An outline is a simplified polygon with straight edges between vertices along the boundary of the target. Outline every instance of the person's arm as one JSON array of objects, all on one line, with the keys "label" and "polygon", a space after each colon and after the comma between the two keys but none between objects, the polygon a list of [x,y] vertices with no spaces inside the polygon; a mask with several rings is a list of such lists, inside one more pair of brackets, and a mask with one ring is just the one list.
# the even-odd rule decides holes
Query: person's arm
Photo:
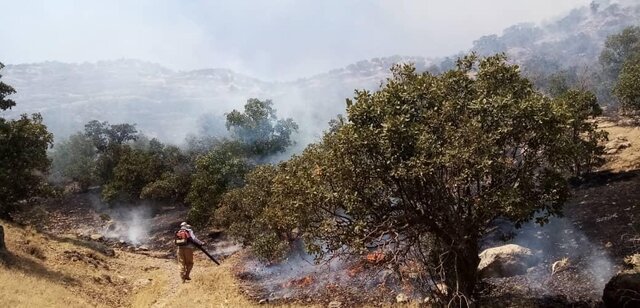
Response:
[{"label": "person's arm", "polygon": [[192,241],[198,245],[202,245],[206,244],[204,242],[199,240],[195,235],[193,231],[194,230],[189,229],[190,236]]}]

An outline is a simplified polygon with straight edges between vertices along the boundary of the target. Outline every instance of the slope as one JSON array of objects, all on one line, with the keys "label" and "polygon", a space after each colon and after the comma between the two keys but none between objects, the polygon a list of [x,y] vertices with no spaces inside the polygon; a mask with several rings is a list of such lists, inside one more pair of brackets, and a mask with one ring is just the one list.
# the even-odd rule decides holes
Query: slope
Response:
[{"label": "slope", "polygon": [[[40,233],[28,227],[24,228],[11,223],[0,221],[5,229],[8,252],[2,253],[0,269],[0,297],[3,305],[14,307],[172,307],[184,305],[194,305],[198,307],[249,307],[255,305],[244,298],[232,276],[230,268],[235,263],[231,259],[219,267],[197,254],[192,283],[182,284],[178,275],[178,267],[174,259],[157,258],[146,255],[115,250],[111,257],[111,249],[94,242],[84,241],[68,235],[57,236]],[[298,307],[292,305],[283,307]]]}]

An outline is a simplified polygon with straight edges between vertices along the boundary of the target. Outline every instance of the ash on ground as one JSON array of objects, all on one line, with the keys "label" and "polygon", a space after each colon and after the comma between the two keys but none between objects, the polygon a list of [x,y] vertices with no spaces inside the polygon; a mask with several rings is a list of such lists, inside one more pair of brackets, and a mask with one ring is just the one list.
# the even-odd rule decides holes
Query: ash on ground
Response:
[{"label": "ash on ground", "polygon": [[374,253],[358,257],[349,257],[335,258],[316,263],[313,257],[305,253],[300,247],[294,253],[281,263],[275,264],[264,263],[253,257],[250,252],[244,251],[240,257],[240,261],[235,269],[235,275],[242,283],[242,287],[246,295],[258,302],[301,302],[328,303],[332,301],[338,301],[344,304],[353,305],[365,303],[396,303],[396,297],[400,294],[417,300],[424,297],[407,281],[401,281],[393,270],[380,265],[382,260],[375,258]]}]

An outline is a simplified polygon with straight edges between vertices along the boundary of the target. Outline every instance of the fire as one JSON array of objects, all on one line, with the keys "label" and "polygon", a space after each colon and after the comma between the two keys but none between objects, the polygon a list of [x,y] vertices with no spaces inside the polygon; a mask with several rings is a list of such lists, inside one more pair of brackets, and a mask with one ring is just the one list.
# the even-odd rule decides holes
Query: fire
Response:
[{"label": "fire", "polygon": [[283,285],[284,288],[295,287],[302,288],[310,286],[314,281],[313,277],[310,275],[298,279],[294,279],[288,282]]},{"label": "fire", "polygon": [[386,255],[382,252],[380,251],[376,251],[371,253],[370,253],[365,256],[365,260],[369,263],[376,264],[382,263],[386,259]]}]

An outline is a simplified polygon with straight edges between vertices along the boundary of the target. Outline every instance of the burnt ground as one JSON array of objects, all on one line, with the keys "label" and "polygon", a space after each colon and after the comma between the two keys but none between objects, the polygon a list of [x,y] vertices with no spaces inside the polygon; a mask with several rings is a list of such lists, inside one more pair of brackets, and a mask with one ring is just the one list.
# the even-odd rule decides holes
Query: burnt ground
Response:
[{"label": "burnt ground", "polygon": [[[530,224],[517,231],[514,239],[508,242],[520,244],[542,253],[542,262],[529,270],[528,274],[505,278],[492,278],[483,281],[482,296],[485,305],[504,307],[600,307],[604,285],[622,266],[624,257],[640,251],[640,171],[617,172],[603,171],[595,173],[575,186],[572,200],[565,206],[563,218],[553,219],[548,226],[541,227]],[[551,270],[552,263],[568,256],[570,263],[567,269],[552,275]]]},{"label": "burnt ground", "polygon": [[592,242],[599,244],[605,248],[612,258],[619,263],[627,255],[640,251],[640,170],[615,173],[608,171],[598,172],[593,175],[575,191],[575,197],[565,210],[566,216],[570,218],[578,228],[587,235]]},{"label": "burnt ground", "polygon": [[[502,230],[502,235],[485,241],[484,248],[514,243],[530,248],[540,257],[540,262],[529,269],[526,274],[505,278],[484,279],[480,285],[480,305],[490,307],[600,307],[603,288],[606,283],[622,266],[624,257],[637,251],[640,246],[640,223],[637,219],[640,215],[640,172],[634,171],[617,173],[604,171],[594,174],[573,186],[573,196],[564,209],[564,217],[555,218],[542,227],[531,223],[519,229],[508,226]],[[397,294],[403,293],[414,301],[425,298],[406,281],[399,281],[392,271],[361,260],[345,260],[325,267],[310,265],[312,259],[307,256],[294,256],[282,264],[264,264],[256,261],[246,251],[240,256],[241,261],[235,269],[235,276],[240,282],[245,294],[256,301],[281,302],[310,302],[326,304],[335,300],[351,306],[366,304],[374,306],[395,303]],[[569,258],[569,266],[558,273],[551,274],[552,264],[565,257]]]},{"label": "burnt ground", "polygon": [[409,281],[400,281],[391,269],[378,265],[379,260],[368,259],[365,257],[336,258],[314,265],[313,257],[306,254],[300,250],[296,250],[285,262],[274,264],[267,264],[257,261],[247,249],[239,254],[239,261],[233,270],[234,276],[241,282],[240,286],[244,294],[255,302],[275,304],[294,303],[321,303],[325,305],[332,301],[336,301],[347,307],[355,307],[365,304],[377,306],[389,305],[395,303],[397,294],[402,293],[410,297],[420,298],[419,293],[415,291]]}]

